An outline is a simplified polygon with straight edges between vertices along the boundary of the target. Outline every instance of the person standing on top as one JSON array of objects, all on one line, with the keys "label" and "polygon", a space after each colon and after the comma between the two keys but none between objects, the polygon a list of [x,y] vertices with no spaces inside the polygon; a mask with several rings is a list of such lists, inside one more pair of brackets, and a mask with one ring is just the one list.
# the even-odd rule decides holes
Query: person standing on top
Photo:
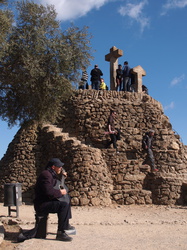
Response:
[{"label": "person standing on top", "polygon": [[131,76],[130,72],[131,68],[129,66],[127,61],[124,62],[123,73],[123,91],[130,91],[130,84]]},{"label": "person standing on top", "polygon": [[87,83],[88,78],[88,74],[85,67],[83,67],[82,70],[82,74],[81,81],[82,81],[84,85],[84,90],[85,88],[88,89],[88,81]]},{"label": "person standing on top", "polygon": [[94,69],[92,69],[90,75],[91,75],[92,89],[99,90],[100,82],[101,82],[100,79],[102,75],[103,77],[103,75],[102,71],[98,68],[98,65],[95,65]]},{"label": "person standing on top", "polygon": [[116,80],[117,86],[116,87],[116,91],[118,91],[118,87],[120,92],[122,90],[122,86],[123,74],[122,66],[120,63],[118,66],[118,69],[116,69]]}]

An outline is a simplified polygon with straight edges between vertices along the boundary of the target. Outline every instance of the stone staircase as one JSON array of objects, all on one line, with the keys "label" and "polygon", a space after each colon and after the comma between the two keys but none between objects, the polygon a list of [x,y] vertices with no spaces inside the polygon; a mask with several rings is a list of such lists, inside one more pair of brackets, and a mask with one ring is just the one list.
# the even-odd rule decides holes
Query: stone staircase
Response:
[{"label": "stone staircase", "polygon": [[[70,191],[74,195],[74,190],[85,190],[84,198],[79,197],[79,201],[77,201],[77,197],[72,197],[73,204],[76,205],[101,204],[105,203],[105,205],[110,203],[109,200],[114,203],[123,205],[138,204],[149,204],[156,203],[158,204],[173,203],[172,196],[172,192],[167,190],[168,185],[170,190],[174,190],[174,197],[181,197],[181,186],[186,178],[183,176],[182,166],[178,166],[180,173],[178,177],[176,175],[176,164],[170,163],[169,167],[162,161],[162,170],[155,174],[151,174],[150,167],[149,165],[142,165],[143,160],[140,155],[136,154],[136,152],[128,152],[121,150],[119,154],[116,153],[115,149],[99,149],[83,143],[75,137],[70,136],[68,132],[63,132],[62,128],[49,124],[45,124],[43,127],[43,131],[47,133],[50,137],[51,134],[52,141],[64,147],[64,151],[71,152],[75,151],[75,154],[68,155],[68,158],[71,158],[79,170],[74,171],[77,173],[72,172],[72,176],[76,175],[81,168],[84,173],[79,179],[80,185],[76,187],[69,179],[69,183],[72,188]],[[92,179],[101,175],[102,182],[98,185],[97,181],[93,183],[101,187],[96,189],[102,189],[102,193],[96,192],[90,199],[90,190],[94,188]],[[97,175],[93,169],[95,169],[95,162],[97,166]],[[85,189],[81,186],[90,186],[90,188]],[[165,188],[164,182],[168,183]],[[93,176],[88,173],[92,172]],[[100,195],[100,199],[96,197]],[[90,204],[89,199],[92,200]],[[184,169],[184,175],[186,172]],[[104,199],[107,202],[103,202]]]},{"label": "stone staircase", "polygon": [[[145,181],[147,177],[150,173],[150,165],[142,165],[142,160],[138,159],[127,159],[124,152],[120,150],[120,154],[116,154],[114,149],[102,150],[103,156],[107,162],[110,169],[111,175],[113,182],[113,190],[111,193],[112,200],[113,200],[118,204],[124,205],[135,204],[152,204],[152,191],[145,189]],[[114,160],[115,157],[115,162]]]},{"label": "stone staircase", "polygon": [[55,141],[60,141],[64,143],[66,147],[73,149],[74,147],[78,147],[82,150],[89,149],[95,150],[100,156],[99,157],[103,158],[105,163],[106,158],[109,157],[108,161],[113,161],[117,159],[117,164],[111,165],[113,164],[107,164],[108,171],[108,176],[111,180],[113,187],[110,191],[110,195],[112,202],[119,204],[143,204],[152,203],[151,195],[152,195],[151,191],[145,190],[144,187],[144,181],[148,172],[150,172],[150,167],[147,165],[140,165],[138,159],[128,159],[124,157],[123,153],[116,154],[114,149],[106,149],[108,150],[103,149],[101,150],[90,146],[83,143],[75,137],[70,137],[69,133],[61,131],[63,130],[55,125],[47,124],[43,125],[43,130],[49,135],[51,134]]},{"label": "stone staircase", "polygon": [[[112,195],[114,200],[119,204],[127,204],[125,205],[134,204],[151,204],[152,202],[152,193],[150,190],[146,190],[145,187],[145,182],[147,175],[144,170],[142,173],[140,167],[138,170],[136,167],[133,174],[133,171],[128,172],[128,166],[127,168],[127,173],[123,176],[119,174],[114,179],[113,186],[114,184],[114,189],[111,195]],[[148,173],[150,168],[148,165],[146,171],[147,172],[148,170]],[[144,167],[143,171],[144,169],[145,171],[145,165]],[[133,165],[130,166],[133,167]]]},{"label": "stone staircase", "polygon": [[65,164],[65,168],[68,173],[68,177],[66,181],[67,187],[68,185],[72,205],[89,205],[93,206],[98,205],[108,205],[112,203],[110,193],[113,189],[111,175],[103,158],[101,154],[101,150],[97,148],[92,147],[83,143],[75,137],[70,137],[68,133],[62,131],[62,129],[50,124],[45,124],[43,127],[43,135],[47,142],[48,146],[45,152],[49,158],[51,146],[52,148],[53,154],[56,149],[56,155],[51,157],[59,157]]},{"label": "stone staircase", "polygon": [[58,127],[54,125],[48,124],[44,124],[43,126],[43,130],[48,133],[51,133],[54,137],[55,139],[65,141],[67,145],[74,146],[74,147],[79,145],[86,146],[85,144],[82,144],[80,140],[79,140],[75,137],[71,137],[70,138],[69,133],[61,131],[64,129]]}]

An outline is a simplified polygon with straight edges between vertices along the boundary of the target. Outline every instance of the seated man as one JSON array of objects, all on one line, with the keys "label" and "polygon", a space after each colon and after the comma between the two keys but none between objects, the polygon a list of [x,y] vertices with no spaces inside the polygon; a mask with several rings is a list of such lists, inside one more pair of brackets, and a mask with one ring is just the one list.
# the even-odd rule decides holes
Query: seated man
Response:
[{"label": "seated man", "polygon": [[[62,197],[66,196],[67,192],[65,188],[61,186],[61,189],[56,189],[57,183],[59,181],[58,176],[62,171],[62,167],[64,164],[57,158],[52,158],[48,163],[45,170],[39,175],[35,188],[35,192],[34,207],[37,214],[42,214],[44,215],[50,213],[57,213],[58,217],[58,229],[56,239],[63,241],[71,241],[72,237],[68,236],[68,234],[74,234],[75,228],[69,224],[69,220],[71,217],[71,208],[70,199],[63,199]],[[62,172],[65,174],[66,176],[66,172]]]}]

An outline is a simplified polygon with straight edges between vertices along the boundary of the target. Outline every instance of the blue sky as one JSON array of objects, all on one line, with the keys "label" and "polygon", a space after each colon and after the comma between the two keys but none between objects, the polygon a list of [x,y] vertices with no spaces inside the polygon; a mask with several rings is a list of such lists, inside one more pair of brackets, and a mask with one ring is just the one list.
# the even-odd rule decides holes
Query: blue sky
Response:
[{"label": "blue sky", "polygon": [[[104,75],[105,82],[109,85],[109,62],[105,62],[105,55],[109,53],[110,48],[113,46],[123,50],[123,56],[118,59],[118,62],[122,64],[127,60],[131,68],[140,65],[146,72],[146,76],[143,77],[143,83],[149,88],[149,94],[163,105],[164,112],[169,118],[174,130],[180,135],[183,143],[187,146],[187,134],[186,130],[187,118],[184,111],[187,107],[187,100],[186,96],[187,90],[187,34],[186,30],[187,16],[187,0],[89,0],[34,0],[35,3],[50,4],[54,5],[58,14],[58,18],[61,22],[62,29],[66,29],[72,21],[75,26],[82,27],[85,25],[89,27],[89,31],[93,36],[90,44],[95,51],[94,58],[87,70],[89,74],[95,64],[98,64]],[[0,136],[1,140],[0,153],[0,158],[2,157],[17,131],[19,127],[15,127],[10,130],[5,122],[0,121]]]}]

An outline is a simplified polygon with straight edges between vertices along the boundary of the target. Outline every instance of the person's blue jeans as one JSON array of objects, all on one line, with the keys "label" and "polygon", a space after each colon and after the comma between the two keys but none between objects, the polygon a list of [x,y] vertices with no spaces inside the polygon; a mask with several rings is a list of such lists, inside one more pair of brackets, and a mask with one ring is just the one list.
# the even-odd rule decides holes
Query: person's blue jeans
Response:
[{"label": "person's blue jeans", "polygon": [[99,80],[94,80],[96,81],[92,81],[92,89],[99,90],[100,82]]},{"label": "person's blue jeans", "polygon": [[155,161],[152,149],[148,148],[150,149],[147,149],[147,157],[150,162],[151,167],[152,171],[155,167]]},{"label": "person's blue jeans", "polygon": [[124,77],[123,80],[123,91],[130,91],[130,79],[131,81],[130,77]]}]

